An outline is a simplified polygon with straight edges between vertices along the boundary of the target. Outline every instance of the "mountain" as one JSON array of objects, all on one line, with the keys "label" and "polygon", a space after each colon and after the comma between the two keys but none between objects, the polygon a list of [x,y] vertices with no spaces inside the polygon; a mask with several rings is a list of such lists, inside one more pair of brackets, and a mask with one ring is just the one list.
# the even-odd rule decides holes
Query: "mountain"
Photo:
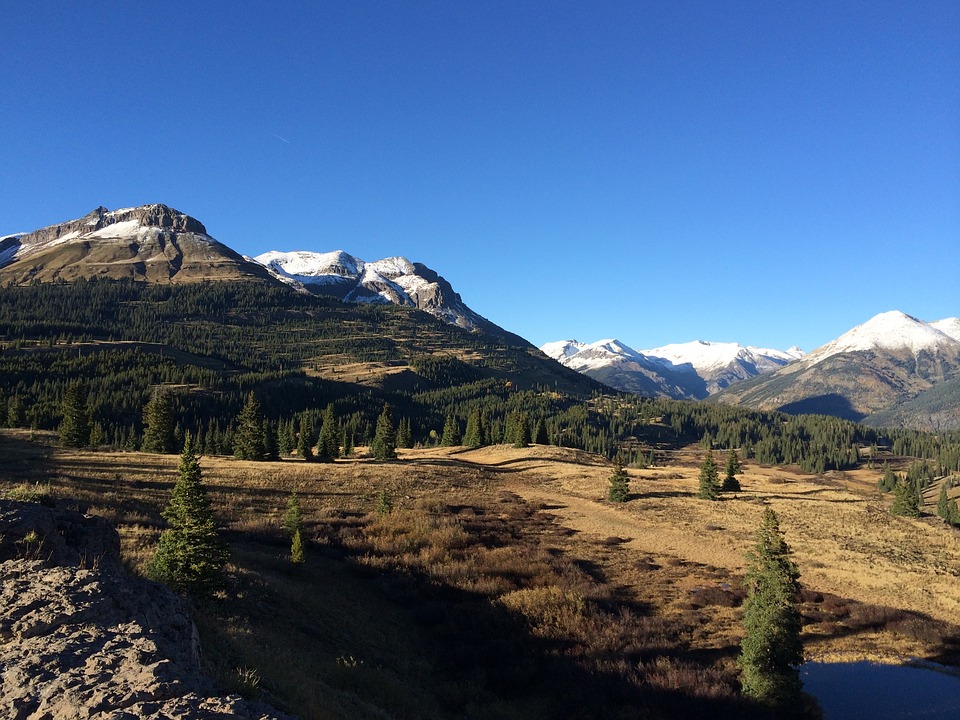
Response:
[{"label": "mountain", "polygon": [[299,283],[315,294],[330,295],[346,302],[389,303],[423,310],[451,324],[470,330],[480,330],[494,334],[503,334],[503,330],[473,311],[464,304],[460,296],[445,279],[422,263],[412,263],[404,257],[391,257],[372,262],[367,262],[338,249],[333,252],[321,253],[306,251],[283,252],[271,251],[258,256],[253,259],[267,268],[283,281]]},{"label": "mountain", "polygon": [[960,321],[954,317],[928,324],[898,310],[879,314],[793,363],[774,372],[728,388],[716,396],[719,401],[741,404],[758,409],[778,409],[794,413],[822,413],[870,423],[893,417],[902,425],[929,429],[931,425],[959,427],[952,418],[960,414],[951,399],[957,395],[952,380],[960,376]]},{"label": "mountain", "polygon": [[23,284],[33,281],[48,282],[58,280],[72,281],[82,278],[132,279],[157,283],[187,283],[205,280],[255,280],[276,282],[263,267],[248,260],[207,234],[204,225],[194,218],[160,203],[111,211],[101,206],[81,218],[45,227],[33,232],[7,236],[0,240],[0,282]]},{"label": "mountain", "polygon": [[0,282],[26,283],[89,278],[130,279],[162,284],[178,284],[212,280],[278,282],[352,303],[389,303],[423,310],[450,324],[503,338],[510,333],[469,309],[447,281],[425,265],[397,257],[367,263],[341,251],[329,253],[299,252],[268,252],[255,259],[246,258],[209,235],[201,221],[160,203],[111,211],[101,206],[79,219],[48,226],[32,232],[0,237]]},{"label": "mountain", "polygon": [[683,399],[703,399],[732,384],[779,368],[804,355],[799,348],[784,351],[742,346],[736,343],[723,343],[700,341],[668,345],[650,350],[637,351],[616,340],[602,340],[589,344],[572,341],[551,342],[542,346],[541,351],[565,365],[619,390],[641,394]]}]

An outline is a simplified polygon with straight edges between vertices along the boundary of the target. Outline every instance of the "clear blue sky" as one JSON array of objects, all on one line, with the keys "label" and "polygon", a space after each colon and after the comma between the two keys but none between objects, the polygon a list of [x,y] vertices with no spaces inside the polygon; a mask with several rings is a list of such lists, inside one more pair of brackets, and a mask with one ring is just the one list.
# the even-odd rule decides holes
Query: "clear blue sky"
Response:
[{"label": "clear blue sky", "polygon": [[271,249],[345,250],[366,260],[401,254],[443,273],[473,309],[538,345],[549,340],[617,337],[637,349],[698,338],[810,350],[881,311],[899,309],[927,320],[960,315],[960,4],[955,1],[645,2],[408,1],[143,3],[22,2],[6,4],[0,26],[0,235],[78,217],[101,204],[113,208],[160,201],[199,218],[216,238],[250,256]]}]

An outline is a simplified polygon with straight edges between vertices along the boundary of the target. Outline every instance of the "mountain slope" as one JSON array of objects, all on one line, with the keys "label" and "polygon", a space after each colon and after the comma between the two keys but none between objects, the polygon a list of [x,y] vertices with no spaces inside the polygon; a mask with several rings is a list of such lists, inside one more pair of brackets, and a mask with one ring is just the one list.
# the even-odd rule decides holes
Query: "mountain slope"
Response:
[{"label": "mountain slope", "polygon": [[82,218],[53,225],[26,234],[7,236],[0,244],[0,281],[22,284],[36,280],[43,282],[89,278],[131,279],[159,283],[186,283],[207,280],[254,280],[275,282],[268,272],[210,236],[198,220],[161,204],[111,211],[101,206]]},{"label": "mountain slope", "polygon": [[[936,386],[960,375],[960,341],[943,332],[939,327],[953,328],[953,318],[928,324],[897,310],[879,314],[797,361],[773,373],[729,388],[716,397],[723,402],[743,404],[756,409],[779,409],[789,412],[823,413],[860,421],[880,411],[890,411]],[[901,422],[912,427],[925,425],[916,419],[902,417]]]},{"label": "mountain slope", "polygon": [[297,282],[316,294],[329,295],[347,302],[391,303],[423,310],[451,324],[470,330],[479,330],[501,336],[505,331],[473,311],[464,304],[461,297],[443,277],[421,263],[413,263],[402,257],[392,257],[368,263],[342,250],[325,253],[302,251],[287,252],[271,251],[253,258],[284,280]]},{"label": "mountain slope", "polygon": [[702,399],[732,384],[778,368],[803,355],[799,348],[783,351],[741,346],[736,343],[716,343],[701,341],[669,345],[651,350],[637,351],[616,340],[603,340],[589,344],[572,341],[561,341],[544,344],[540,350],[565,365],[617,389],[633,393],[683,399]]}]

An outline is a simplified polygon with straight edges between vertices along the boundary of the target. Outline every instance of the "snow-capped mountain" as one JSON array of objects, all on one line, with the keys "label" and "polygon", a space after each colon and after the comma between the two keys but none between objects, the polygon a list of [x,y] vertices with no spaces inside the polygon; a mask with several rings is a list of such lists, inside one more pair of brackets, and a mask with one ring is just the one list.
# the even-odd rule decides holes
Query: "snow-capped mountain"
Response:
[{"label": "snow-capped mountain", "polygon": [[80,278],[127,278],[156,282],[182,283],[208,279],[270,279],[269,274],[260,266],[250,262],[206,233],[204,226],[194,218],[161,204],[155,204],[111,211],[101,206],[81,218],[45,227],[29,233],[10,235],[0,239],[0,280],[21,283],[33,281],[74,280]]},{"label": "snow-capped mountain", "polygon": [[316,294],[331,295],[348,302],[364,302],[389,303],[417,308],[432,314],[448,323],[470,330],[501,330],[466,306],[459,295],[446,280],[423,264],[413,263],[402,257],[391,257],[372,262],[367,262],[338,249],[337,251],[322,253],[303,251],[286,252],[272,251],[256,256],[254,260],[273,272],[279,279],[298,282]]},{"label": "snow-capped mountain", "polygon": [[0,282],[27,283],[33,281],[76,280],[82,278],[121,278],[160,283],[182,283],[212,280],[254,280],[287,284],[319,294],[332,295],[347,302],[391,303],[421,309],[450,324],[503,337],[511,334],[469,309],[446,280],[424,265],[397,256],[367,263],[344,252],[268,252],[255,259],[244,257],[209,235],[199,220],[160,203],[114,210],[99,207],[83,217],[28,232],[0,236]]},{"label": "snow-capped mountain", "polygon": [[702,399],[732,384],[779,368],[804,355],[798,347],[785,351],[743,346],[736,343],[723,343],[700,341],[668,345],[650,350],[637,351],[616,340],[603,340],[590,344],[573,341],[548,342],[540,350],[565,365],[618,389],[643,394],[652,394],[680,399]]},{"label": "snow-capped mountain", "polygon": [[960,320],[953,318],[927,323],[897,310],[881,313],[800,359],[772,373],[732,386],[716,396],[722,401],[743,404],[753,408],[829,414],[856,420],[872,421],[870,416],[891,417],[897,407],[909,403],[914,409],[909,418],[899,418],[897,424],[929,429],[938,429],[960,423],[960,408],[941,402],[940,396],[954,386],[960,373]]}]

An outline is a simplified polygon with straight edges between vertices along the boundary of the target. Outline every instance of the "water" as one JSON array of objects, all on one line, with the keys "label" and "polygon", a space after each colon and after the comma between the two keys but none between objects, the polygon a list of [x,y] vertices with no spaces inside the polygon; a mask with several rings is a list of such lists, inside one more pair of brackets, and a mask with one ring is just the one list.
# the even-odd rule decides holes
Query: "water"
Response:
[{"label": "water", "polygon": [[926,720],[958,720],[960,716],[960,678],[928,668],[902,665],[888,665],[865,662],[847,663],[821,663],[809,662],[800,667],[805,691],[817,698],[823,710],[824,720],[896,720],[908,718]]}]

